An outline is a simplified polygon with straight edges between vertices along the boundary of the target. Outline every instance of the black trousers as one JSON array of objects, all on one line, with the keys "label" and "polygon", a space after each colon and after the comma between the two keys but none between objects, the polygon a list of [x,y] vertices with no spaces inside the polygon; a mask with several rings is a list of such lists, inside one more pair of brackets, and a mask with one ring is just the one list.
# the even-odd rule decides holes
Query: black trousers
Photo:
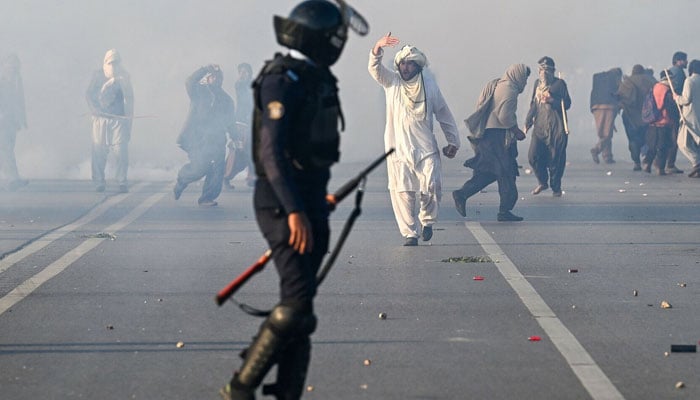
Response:
[{"label": "black trousers", "polygon": [[628,141],[628,149],[629,149],[631,158],[635,164],[641,164],[641,150],[645,143],[646,137],[647,126],[633,127],[626,117],[625,118],[623,113],[623,123]]},{"label": "black trousers", "polygon": [[659,170],[664,171],[667,164],[668,154],[671,142],[673,126],[658,127],[650,125],[647,130],[646,141],[648,148],[645,159],[648,164],[654,163]]},{"label": "black trousers", "polygon": [[564,172],[566,164],[566,150],[569,137],[565,134],[560,134],[559,136],[551,138],[549,144],[542,138],[536,135],[532,135],[528,158],[536,177],[540,185],[547,185],[551,188],[553,192],[561,192],[561,182]]},{"label": "black trousers", "polygon": [[290,305],[294,307],[311,308],[313,299],[316,294],[316,275],[328,250],[330,232],[327,217],[320,217],[308,216],[311,222],[314,245],[312,252],[302,255],[295,251],[288,243],[290,233],[287,220],[287,215],[279,209],[271,208],[256,209],[256,217],[260,230],[267,241],[272,252],[274,261],[280,280],[280,304]]},{"label": "black trousers", "polygon": [[514,207],[518,198],[518,194],[515,176],[505,176],[498,177],[497,175],[487,172],[474,171],[472,178],[465,182],[459,191],[464,197],[468,198],[479,192],[489,185],[494,182],[498,182],[498,187],[500,199],[499,212],[504,212],[511,211]]}]

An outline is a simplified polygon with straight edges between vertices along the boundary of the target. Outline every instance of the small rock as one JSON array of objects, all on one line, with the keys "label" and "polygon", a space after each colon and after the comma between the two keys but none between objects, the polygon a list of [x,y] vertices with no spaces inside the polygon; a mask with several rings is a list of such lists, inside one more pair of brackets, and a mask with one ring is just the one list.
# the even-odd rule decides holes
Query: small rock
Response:
[{"label": "small rock", "polygon": [[176,347],[179,348],[183,348],[185,346],[184,342],[180,341],[176,343]]},{"label": "small rock", "polygon": [[380,314],[379,312],[378,318],[381,320],[386,320],[387,318],[387,314],[383,312],[381,312]]},{"label": "small rock", "polygon": [[364,365],[366,366],[370,366],[371,364],[371,360],[367,359],[366,358],[363,362]]},{"label": "small rock", "polygon": [[638,292],[637,290],[633,290],[633,296],[637,297],[638,296]]},{"label": "small rock", "polygon": [[612,174],[612,171],[607,171],[606,174],[608,176],[612,176],[613,172]]},{"label": "small rock", "polygon": [[114,328],[114,326],[112,325],[108,325],[107,324],[106,329],[111,330],[115,329]]},{"label": "small rock", "polygon": [[660,307],[663,309],[668,309],[672,308],[672,305],[668,302],[664,300],[663,302],[662,300]]},{"label": "small rock", "polygon": [[678,283],[678,286],[682,288],[685,288],[687,286],[686,283],[680,282],[682,283]]},{"label": "small rock", "polygon": [[685,387],[685,386],[684,382],[680,381],[675,384],[676,389],[680,389]]},{"label": "small rock", "polygon": [[578,269],[575,269],[571,268],[573,269],[568,269],[568,272],[571,273],[578,273]]},{"label": "small rock", "polygon": [[309,384],[306,388],[307,393],[308,392],[310,392],[314,391],[314,386],[310,385]]},{"label": "small rock", "polygon": [[669,356],[669,352],[664,352],[664,357],[668,357]]},{"label": "small rock", "polygon": [[368,389],[368,385],[366,384],[362,384],[361,383],[360,388],[364,390]]}]

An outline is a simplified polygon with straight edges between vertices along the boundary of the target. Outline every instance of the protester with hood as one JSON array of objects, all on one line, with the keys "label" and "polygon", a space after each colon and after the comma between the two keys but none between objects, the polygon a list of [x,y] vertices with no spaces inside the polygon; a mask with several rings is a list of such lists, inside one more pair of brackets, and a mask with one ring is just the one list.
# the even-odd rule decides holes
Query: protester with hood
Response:
[{"label": "protester with hood", "polygon": [[642,65],[637,64],[633,66],[631,75],[623,78],[617,93],[622,109],[622,119],[628,140],[628,146],[631,158],[634,164],[633,171],[639,171],[642,169],[641,164],[641,152],[646,140],[647,124],[642,121],[642,106],[646,96],[657,81],[653,77],[646,73]]},{"label": "protester with hood", "polygon": [[442,150],[446,157],[453,158],[460,146],[459,133],[453,116],[433,76],[427,68],[428,60],[424,53],[414,46],[406,45],[394,56],[393,71],[382,65],[384,47],[398,45],[399,39],[389,34],[379,39],[370,52],[368,69],[371,76],[384,88],[386,100],[386,120],[384,136],[385,150],[397,149],[387,160],[389,192],[394,213],[405,246],[416,246],[418,235],[426,242],[433,236],[433,224],[437,221],[441,190],[441,159],[436,137],[433,131],[433,115],[439,124],[448,144]]},{"label": "protester with hood", "polygon": [[539,72],[539,77],[535,82],[529,110],[525,122],[525,133],[533,126],[529,152],[529,162],[532,167],[539,184],[532,190],[532,194],[536,195],[550,187],[554,197],[562,196],[561,182],[566,164],[566,151],[569,133],[565,131],[564,112],[570,108],[571,102],[566,83],[561,79],[554,76],[555,64],[552,58],[546,56],[538,60]]},{"label": "protester with hood", "polygon": [[[329,247],[329,208],[327,197],[331,166],[339,160],[340,132],[342,118],[336,78],[330,68],[339,58],[348,38],[349,16],[353,15],[357,21],[365,21],[342,0],[338,5],[324,0],[307,0],[297,5],[287,18],[274,16],[274,25],[278,44],[290,49],[288,54],[277,53],[272,60],[267,61],[255,80],[253,87],[253,153],[256,177],[253,201],[257,223],[268,245],[279,276],[280,300],[266,317],[253,341],[243,354],[243,363],[220,393],[224,400],[255,400],[255,392],[273,366],[277,364],[277,375],[275,384],[263,386],[262,393],[279,399],[294,400],[301,398],[311,357],[311,335],[315,331],[317,319],[314,313],[314,301],[317,291],[317,275]],[[369,27],[364,24],[349,26],[359,34],[365,35]]]},{"label": "protester with hood", "polygon": [[700,60],[692,60],[688,67],[689,76],[685,81],[683,86],[682,95],[674,97],[676,101],[681,107],[681,123],[677,138],[678,147],[691,163],[692,168],[688,175],[689,177],[700,178]]},{"label": "protester with hood", "polygon": [[215,200],[220,194],[222,187],[224,172],[227,135],[235,135],[236,130],[235,117],[235,110],[233,100],[222,88],[223,78],[223,73],[219,65],[211,64],[198,68],[186,81],[186,89],[191,101],[188,117],[177,141],[178,145],[188,154],[189,162],[180,169],[173,192],[177,201],[187,186],[191,183],[205,178],[198,204],[203,207],[213,207],[219,205]]},{"label": "protester with hood", "polygon": [[657,109],[661,110],[661,118],[657,121],[649,124],[646,138],[647,152],[644,163],[643,168],[645,172],[650,173],[653,163],[659,176],[660,175],[666,175],[666,168],[669,148],[673,135],[672,130],[676,128],[676,122],[679,118],[678,108],[673,98],[670,87],[671,83],[669,74],[665,70],[660,72],[660,81],[654,84],[653,89],[653,94]]},{"label": "protester with hood", "polygon": [[92,114],[92,179],[97,192],[103,192],[105,188],[105,169],[109,152],[112,151],[116,157],[116,178],[118,185],[118,191],[123,193],[128,191],[127,173],[128,169],[128,145],[130,140],[132,128],[134,104],[133,90],[128,72],[124,69],[120,54],[114,49],[109,49],[105,55],[102,69],[95,72],[87,91],[86,98]]},{"label": "protester with hood", "polygon": [[603,156],[603,161],[607,164],[616,163],[613,157],[612,144],[613,134],[615,130],[614,122],[619,110],[619,101],[616,96],[622,77],[622,72],[620,68],[613,68],[607,71],[594,74],[590,100],[590,110],[594,117],[598,141],[590,151],[595,164],[600,163],[599,155]]},{"label": "protester with hood", "polygon": [[531,68],[523,64],[513,64],[506,71],[502,78],[490,81],[483,89],[477,102],[476,111],[464,121],[472,134],[468,137],[475,151],[475,156],[464,163],[465,167],[473,169],[473,176],[459,189],[452,192],[456,209],[461,216],[466,217],[466,200],[493,182],[498,182],[500,201],[498,216],[497,221],[523,221],[522,217],[515,215],[511,212],[517,202],[518,196],[516,178],[519,174],[516,158],[518,154],[516,141],[525,139],[525,133],[517,127],[517,96],[524,91]]},{"label": "protester with hood", "polygon": [[226,166],[224,180],[224,184],[230,189],[234,188],[230,181],[239,173],[247,168],[246,182],[248,186],[254,186],[255,176],[254,167],[251,154],[251,121],[253,112],[252,67],[247,63],[242,63],[237,66],[239,78],[235,83],[235,96],[236,134],[228,144],[228,154],[226,158]]},{"label": "protester with hood", "polygon": [[17,133],[21,128],[27,129],[24,93],[22,79],[20,72],[20,61],[16,54],[10,54],[0,59],[0,173],[8,179],[7,190],[14,191],[28,184],[27,180],[21,178],[18,171],[15,155],[15,146]]}]

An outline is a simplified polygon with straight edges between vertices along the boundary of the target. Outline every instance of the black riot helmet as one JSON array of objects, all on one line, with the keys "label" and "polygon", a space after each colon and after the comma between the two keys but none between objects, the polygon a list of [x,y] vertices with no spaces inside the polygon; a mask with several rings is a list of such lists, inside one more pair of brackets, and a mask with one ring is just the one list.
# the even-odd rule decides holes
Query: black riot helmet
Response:
[{"label": "black riot helmet", "polygon": [[316,63],[327,66],[333,65],[339,58],[347,39],[348,26],[358,33],[364,36],[368,31],[368,26],[364,19],[343,1],[338,1],[340,8],[327,0],[306,0],[295,7],[291,12],[288,18],[274,16],[274,26],[278,43],[283,46],[300,51]]}]

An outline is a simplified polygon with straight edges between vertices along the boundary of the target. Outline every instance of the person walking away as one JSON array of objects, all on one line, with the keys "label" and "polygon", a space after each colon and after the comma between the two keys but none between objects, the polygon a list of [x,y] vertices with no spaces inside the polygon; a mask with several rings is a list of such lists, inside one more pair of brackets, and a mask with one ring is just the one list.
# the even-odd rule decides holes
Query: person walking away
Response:
[{"label": "person walking away", "polygon": [[0,172],[8,181],[6,188],[10,191],[15,191],[28,184],[28,180],[22,179],[18,171],[15,154],[16,137],[19,130],[27,128],[27,122],[23,84],[20,69],[20,61],[16,54],[12,53],[0,59]]},{"label": "person walking away", "polygon": [[[671,83],[675,94],[679,95],[682,93],[686,76],[684,69],[688,66],[687,56],[686,52],[678,51],[672,55],[672,65],[669,71],[671,78]],[[671,130],[671,141],[669,145],[666,169],[666,174],[679,173],[683,173],[684,171],[676,167],[676,161],[678,150],[677,140],[679,132],[680,125],[678,120],[674,120]]]},{"label": "person walking away", "polygon": [[466,217],[466,200],[493,182],[498,182],[500,202],[497,220],[502,222],[509,221],[523,221],[522,217],[516,215],[511,212],[517,202],[518,196],[516,178],[519,174],[517,162],[517,140],[525,140],[526,134],[517,127],[517,96],[524,91],[531,69],[523,64],[513,64],[506,71],[502,78],[490,81],[483,89],[478,99],[476,111],[464,121],[472,134],[468,137],[475,152],[475,156],[464,163],[465,167],[473,169],[473,176],[459,189],[452,192],[454,202],[458,213],[462,216]]},{"label": "person walking away", "polygon": [[[313,301],[317,291],[317,274],[329,245],[329,207],[326,200],[331,165],[339,160],[339,123],[342,119],[336,79],[330,69],[340,56],[347,38],[347,16],[357,14],[344,2],[339,2],[341,9],[329,1],[308,0],[297,5],[287,18],[274,16],[274,25],[278,43],[290,49],[287,55],[278,54],[264,66],[254,83],[253,152],[256,176],[253,202],[258,225],[269,246],[280,280],[280,300],[262,324],[252,344],[245,350],[243,363],[220,393],[224,400],[254,400],[256,390],[272,367],[277,364],[276,384],[263,387],[263,392],[279,399],[294,400],[301,397],[311,356],[311,335],[317,327]],[[366,34],[356,25],[351,25],[360,34]]]},{"label": "person walking away", "polygon": [[611,164],[615,162],[613,157],[612,146],[613,134],[615,130],[614,122],[619,110],[618,100],[615,95],[621,82],[622,72],[620,68],[613,68],[608,71],[597,73],[593,77],[593,82],[590,100],[590,108],[595,120],[596,129],[598,140],[594,147],[590,150],[594,163],[600,163],[599,155],[602,155],[603,161],[607,164]]},{"label": "person walking away", "polygon": [[623,78],[617,93],[622,110],[622,119],[628,141],[628,147],[631,158],[634,164],[633,171],[640,171],[642,162],[641,157],[642,149],[645,143],[648,124],[642,122],[642,106],[646,95],[650,92],[656,81],[653,77],[648,75],[642,65],[637,64],[632,67],[631,75]]},{"label": "person walking away", "polygon": [[673,99],[670,87],[671,83],[670,78],[665,71],[660,71],[660,81],[653,86],[653,93],[656,106],[661,112],[661,117],[658,121],[650,123],[647,132],[647,138],[646,143],[648,148],[645,160],[644,171],[650,174],[652,165],[654,163],[658,175],[666,175],[666,165],[670,143],[673,135],[672,130],[676,128],[673,121],[677,121],[679,117],[677,106]]},{"label": "person walking away", "polygon": [[123,66],[120,54],[115,49],[111,49],[106,52],[103,62],[103,68],[94,73],[86,94],[86,99],[92,114],[92,179],[97,192],[104,192],[106,183],[105,178],[105,168],[110,151],[116,156],[116,178],[118,185],[118,191],[123,193],[128,192],[127,174],[128,170],[128,146],[131,135],[133,119],[134,99],[130,76]]},{"label": "person walking away", "polygon": [[415,46],[406,45],[396,53],[392,71],[382,64],[384,47],[398,45],[399,39],[389,34],[380,38],[369,53],[368,72],[384,89],[386,100],[386,119],[384,135],[385,150],[397,149],[387,160],[388,184],[393,211],[399,230],[404,239],[404,246],[416,246],[420,235],[423,241],[429,241],[433,234],[433,225],[437,222],[441,192],[441,159],[436,137],[433,130],[433,115],[440,126],[448,144],[442,150],[446,157],[453,158],[460,146],[459,133],[453,116],[442,94],[434,77],[427,68],[428,60],[424,53]]},{"label": "person walking away", "polygon": [[178,200],[183,192],[189,184],[205,178],[198,204],[202,207],[213,207],[219,205],[215,200],[221,194],[224,172],[227,135],[236,135],[234,100],[222,89],[223,73],[219,65],[211,64],[199,68],[187,78],[186,83],[187,92],[191,101],[188,117],[176,143],[188,154],[189,162],[179,170],[176,183],[173,190],[175,199]]},{"label": "person walking away", "polygon": [[677,140],[679,150],[685,155],[693,167],[687,175],[693,178],[700,178],[700,70],[700,60],[692,60],[688,67],[689,77],[685,80],[681,94],[675,97],[677,104],[681,106],[682,117]]},{"label": "person walking away", "polygon": [[530,192],[535,196],[551,186],[553,197],[562,197],[561,183],[566,163],[566,151],[568,140],[568,132],[565,131],[564,112],[570,108],[571,102],[566,83],[561,79],[554,76],[555,64],[552,58],[546,56],[538,60],[539,72],[539,77],[535,82],[529,110],[525,124],[525,133],[533,126],[528,158],[539,184]]}]

